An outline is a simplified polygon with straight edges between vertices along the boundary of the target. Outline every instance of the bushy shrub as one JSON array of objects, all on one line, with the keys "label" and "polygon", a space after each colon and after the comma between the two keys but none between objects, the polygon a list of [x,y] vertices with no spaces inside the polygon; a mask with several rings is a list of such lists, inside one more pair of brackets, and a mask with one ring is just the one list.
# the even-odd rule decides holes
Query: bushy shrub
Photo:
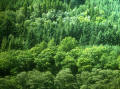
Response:
[{"label": "bushy shrub", "polygon": [[58,51],[54,57],[55,63],[55,64],[59,71],[62,67],[62,62],[65,58],[66,54],[66,52],[62,51]]},{"label": "bushy shrub", "polygon": [[55,81],[54,79],[55,88],[58,89],[76,89],[77,85],[76,87],[75,80],[75,78],[71,72],[72,71],[68,68],[61,70],[56,76]]},{"label": "bushy shrub", "polygon": [[43,41],[44,42],[42,42],[39,44],[38,44],[34,47],[30,49],[30,51],[34,57],[37,57],[46,47],[47,49],[47,43]]},{"label": "bushy shrub", "polygon": [[36,56],[34,63],[35,61],[36,67],[37,69],[41,71],[45,71],[48,70],[53,71],[51,70],[56,71],[54,70],[55,68],[55,63],[54,58],[56,51],[56,49],[52,48],[47,48],[43,50],[38,56],[37,58]]},{"label": "bushy shrub", "polygon": [[[115,77],[116,81],[118,76],[119,76],[120,72],[115,70],[114,71],[110,70],[105,70],[97,69],[93,69],[92,72],[83,71],[81,74],[78,74],[76,75],[77,83],[78,84],[80,89],[112,89],[112,86],[108,86],[113,82],[113,80]],[[112,77],[114,76],[114,78]],[[117,86],[119,86],[118,84]]]},{"label": "bushy shrub", "polygon": [[61,41],[59,46],[58,49],[62,51],[65,51],[66,52],[71,50],[77,46],[77,40],[76,42],[75,38],[67,37]]},{"label": "bushy shrub", "polygon": [[11,74],[12,73],[10,73],[13,68],[18,66],[17,65],[17,64],[15,51],[11,51],[7,52],[1,52],[0,55],[0,69],[1,73],[0,71],[0,76],[3,76]]},{"label": "bushy shrub", "polygon": [[49,72],[40,72],[36,70],[32,70],[34,71],[24,72],[23,72],[17,75],[16,78],[17,84],[18,84],[20,89],[27,89],[25,88],[34,89],[53,89],[54,87],[53,80],[54,82],[54,76]]},{"label": "bushy shrub", "polygon": [[23,71],[27,71],[32,70],[35,66],[34,61],[34,57],[33,57],[31,52],[27,51],[22,51],[17,55],[16,60],[17,64],[18,64],[15,69],[17,69],[15,70],[19,72]]},{"label": "bushy shrub", "polygon": [[0,78],[0,89],[20,89],[16,86],[18,86],[16,82],[16,78],[15,77],[11,77],[7,76],[8,77]]}]

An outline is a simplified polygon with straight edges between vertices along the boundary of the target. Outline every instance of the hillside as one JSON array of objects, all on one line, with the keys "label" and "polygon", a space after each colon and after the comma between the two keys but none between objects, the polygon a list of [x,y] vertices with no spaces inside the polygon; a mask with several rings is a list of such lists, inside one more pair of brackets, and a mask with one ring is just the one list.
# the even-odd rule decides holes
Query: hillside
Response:
[{"label": "hillside", "polygon": [[120,89],[120,28],[120,0],[0,0],[0,89]]}]

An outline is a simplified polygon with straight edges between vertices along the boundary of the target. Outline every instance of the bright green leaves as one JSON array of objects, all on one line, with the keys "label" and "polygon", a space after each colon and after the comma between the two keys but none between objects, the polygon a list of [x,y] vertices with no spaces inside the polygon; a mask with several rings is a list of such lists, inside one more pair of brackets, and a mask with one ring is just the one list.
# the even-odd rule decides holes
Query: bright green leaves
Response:
[{"label": "bright green leaves", "polygon": [[120,70],[120,56],[118,56],[117,61],[119,68]]},{"label": "bright green leaves", "polygon": [[80,57],[78,58],[77,62],[78,70],[79,72],[84,70],[91,71],[92,68],[97,68],[112,69],[118,69],[118,66],[117,59],[119,51],[111,47],[106,46],[102,46],[96,47],[98,46],[94,46],[90,48],[85,48],[82,53]]},{"label": "bright green leaves", "polygon": [[[68,37],[66,37],[66,38],[62,40],[60,44],[58,45],[55,44],[54,39],[48,42],[48,44],[45,42],[44,41],[34,47],[29,50],[24,51],[20,51],[4,52],[6,53],[2,52],[0,53],[1,61],[0,60],[1,66],[1,71],[5,71],[9,70],[8,73],[13,74],[23,71],[27,71],[31,70],[35,68],[41,71],[52,71],[50,72],[55,73],[62,69],[66,68],[70,68],[73,74],[74,73],[85,71],[90,71],[94,68],[113,69],[118,69],[119,67],[119,57],[118,57],[120,52],[119,47],[115,46],[114,47],[106,46],[95,46],[85,47],[79,46],[78,47],[77,42],[74,38]],[[10,54],[14,55],[13,56],[12,58]],[[8,54],[7,55],[7,56],[4,55]],[[9,65],[4,65],[7,64]]]},{"label": "bright green leaves", "polygon": [[32,54],[33,55],[36,57],[37,56],[46,48],[47,48],[47,43],[43,41],[44,42],[42,42],[39,44],[38,44],[34,47],[30,49],[30,51]]},{"label": "bright green leaves", "polygon": [[[53,10],[57,11],[60,10],[64,11],[67,10],[68,6],[68,4],[66,3],[64,3],[60,0],[35,0],[37,1],[33,1],[33,5],[34,11],[36,15],[36,17],[41,16],[42,16],[43,13],[47,13],[48,11]],[[36,8],[37,8],[37,9],[36,10]]]},{"label": "bright green leaves", "polygon": [[92,69],[93,65],[92,64],[94,63],[92,59],[90,58],[79,58],[77,64],[78,70],[79,72],[84,71],[90,71]]},{"label": "bright green leaves", "polygon": [[70,68],[74,67],[75,65],[75,59],[74,58],[70,56],[66,56],[64,60],[63,60],[61,64],[62,64],[63,68],[65,67]]},{"label": "bright green leaves", "polygon": [[54,81],[56,89],[76,89],[75,79],[72,73],[71,74],[71,70],[68,68],[61,70],[56,76],[56,77]]},{"label": "bright green leaves", "polygon": [[19,89],[27,89],[25,88],[34,89],[47,89],[45,88],[49,89],[53,89],[53,82],[54,76],[49,72],[41,72],[36,70],[32,70],[34,71],[24,72],[21,73],[16,76],[17,84],[19,85]]},{"label": "bright green leaves", "polygon": [[60,42],[60,46],[58,48],[59,50],[67,52],[68,51],[69,51],[77,46],[77,40],[76,42],[75,38],[67,37]]},{"label": "bright green leaves", "polygon": [[[6,1],[1,1],[0,5],[4,5],[7,7],[5,8],[0,8],[2,9],[6,9],[5,11],[1,11],[0,14],[0,44],[2,44],[2,40],[5,36],[8,41],[8,39],[9,35],[13,35],[14,39],[18,40],[18,44],[14,45],[18,47],[11,48],[13,49],[17,49],[15,48],[22,49],[26,49],[30,48],[43,41],[43,40],[48,42],[49,41],[54,38],[56,43],[58,44],[64,38],[70,36],[75,38],[79,43],[83,45],[104,44],[116,45],[120,44],[119,39],[119,18],[118,20],[119,14],[119,10],[118,1],[108,0],[101,1],[99,0],[95,1],[91,0],[87,0],[87,3],[76,8],[69,10],[67,10],[71,7],[66,3],[73,4],[83,3],[86,1],[84,0],[34,0],[36,1],[28,0],[23,1],[25,0],[19,1],[21,0],[12,1],[14,0],[10,1],[4,0]],[[117,4],[117,9],[109,7],[108,9],[105,4],[106,2],[108,7],[110,5],[107,3],[111,3],[112,2],[113,4],[109,4],[115,7]],[[13,7],[9,6],[9,4],[13,4]],[[107,17],[106,14],[110,14]],[[8,6],[7,6],[4,4],[8,4]],[[21,46],[18,46],[20,43]],[[9,45],[9,40],[8,43]],[[16,43],[17,43],[17,42],[13,42]]]},{"label": "bright green leaves", "polygon": [[48,48],[44,50],[40,53],[42,54],[39,54],[37,58],[35,60],[36,65],[37,69],[42,70],[40,71],[50,70],[54,68],[54,66],[55,62],[54,64],[54,58],[53,58],[55,55],[56,51],[57,50]]},{"label": "bright green leaves", "polygon": [[99,47],[94,46],[91,48],[85,48],[81,54],[82,55],[78,58],[77,63],[78,68],[79,72],[87,70],[88,71],[90,71],[93,67],[95,64],[97,68],[97,65],[99,68],[99,58],[101,57],[102,53],[105,49],[103,46],[99,46]]},{"label": "bright green leaves", "polygon": [[104,70],[98,69],[94,69],[90,72],[85,72],[84,70],[81,74],[77,74],[76,76],[77,82],[80,86],[79,85],[80,89],[112,89],[110,85],[114,78],[115,78],[116,80],[120,73],[118,72],[120,71],[113,70],[115,71],[111,70]]},{"label": "bright green leaves", "polygon": [[27,71],[33,69],[34,67],[34,59],[32,55],[31,56],[31,52],[27,51],[22,51],[24,52],[20,52],[17,56],[18,67],[18,71],[23,71],[23,70]]},{"label": "bright green leaves", "polygon": [[58,51],[54,57],[56,68],[57,66],[59,70],[60,69],[62,68],[62,64],[61,64],[64,59],[65,59],[66,53],[67,52],[59,51]]},{"label": "bright green leaves", "polygon": [[[63,39],[59,45],[56,45],[53,39],[48,42],[48,44],[44,41],[32,48],[27,50],[10,51],[6,52],[0,52],[0,76],[12,75],[16,75],[13,77],[11,77],[0,78],[0,81],[4,81],[0,84],[0,88],[5,88],[10,87],[10,89],[14,88],[17,89],[28,89],[26,88],[33,89],[54,89],[52,88],[59,89],[106,89],[110,89],[109,85],[110,87],[111,83],[113,87],[115,87],[113,82],[111,81],[118,81],[115,83],[116,87],[119,87],[119,79],[120,71],[118,70],[120,66],[120,57],[119,59],[120,50],[119,46],[102,46],[104,45],[96,46],[79,46],[78,47],[77,42],[74,38],[70,37],[65,37],[67,38]],[[46,72],[46,71],[50,71],[51,72]],[[6,84],[6,86],[3,85]]]},{"label": "bright green leaves", "polygon": [[34,68],[34,59],[30,52],[28,51],[10,51],[6,52],[1,52],[0,55],[0,68],[1,74],[0,75],[3,75],[5,72],[5,76],[7,74],[14,74],[18,73],[22,71],[28,71]]},{"label": "bright green leaves", "polygon": [[0,55],[0,71],[1,71],[0,75],[5,75],[10,74],[11,70],[15,67],[17,63],[16,59],[16,55],[17,51],[15,54],[15,51],[11,51],[7,52],[1,52]]}]

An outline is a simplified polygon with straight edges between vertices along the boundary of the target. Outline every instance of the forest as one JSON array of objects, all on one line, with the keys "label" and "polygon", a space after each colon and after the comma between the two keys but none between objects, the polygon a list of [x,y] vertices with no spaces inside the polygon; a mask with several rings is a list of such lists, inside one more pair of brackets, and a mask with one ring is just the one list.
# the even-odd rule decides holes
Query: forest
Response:
[{"label": "forest", "polygon": [[120,89],[120,0],[0,0],[0,89]]}]

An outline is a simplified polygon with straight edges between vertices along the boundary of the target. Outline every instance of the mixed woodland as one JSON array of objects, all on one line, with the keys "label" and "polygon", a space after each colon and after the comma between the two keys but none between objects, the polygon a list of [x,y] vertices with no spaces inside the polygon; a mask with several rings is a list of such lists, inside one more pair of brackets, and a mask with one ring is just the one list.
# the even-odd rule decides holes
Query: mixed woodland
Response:
[{"label": "mixed woodland", "polygon": [[0,0],[0,89],[120,89],[120,0]]}]

